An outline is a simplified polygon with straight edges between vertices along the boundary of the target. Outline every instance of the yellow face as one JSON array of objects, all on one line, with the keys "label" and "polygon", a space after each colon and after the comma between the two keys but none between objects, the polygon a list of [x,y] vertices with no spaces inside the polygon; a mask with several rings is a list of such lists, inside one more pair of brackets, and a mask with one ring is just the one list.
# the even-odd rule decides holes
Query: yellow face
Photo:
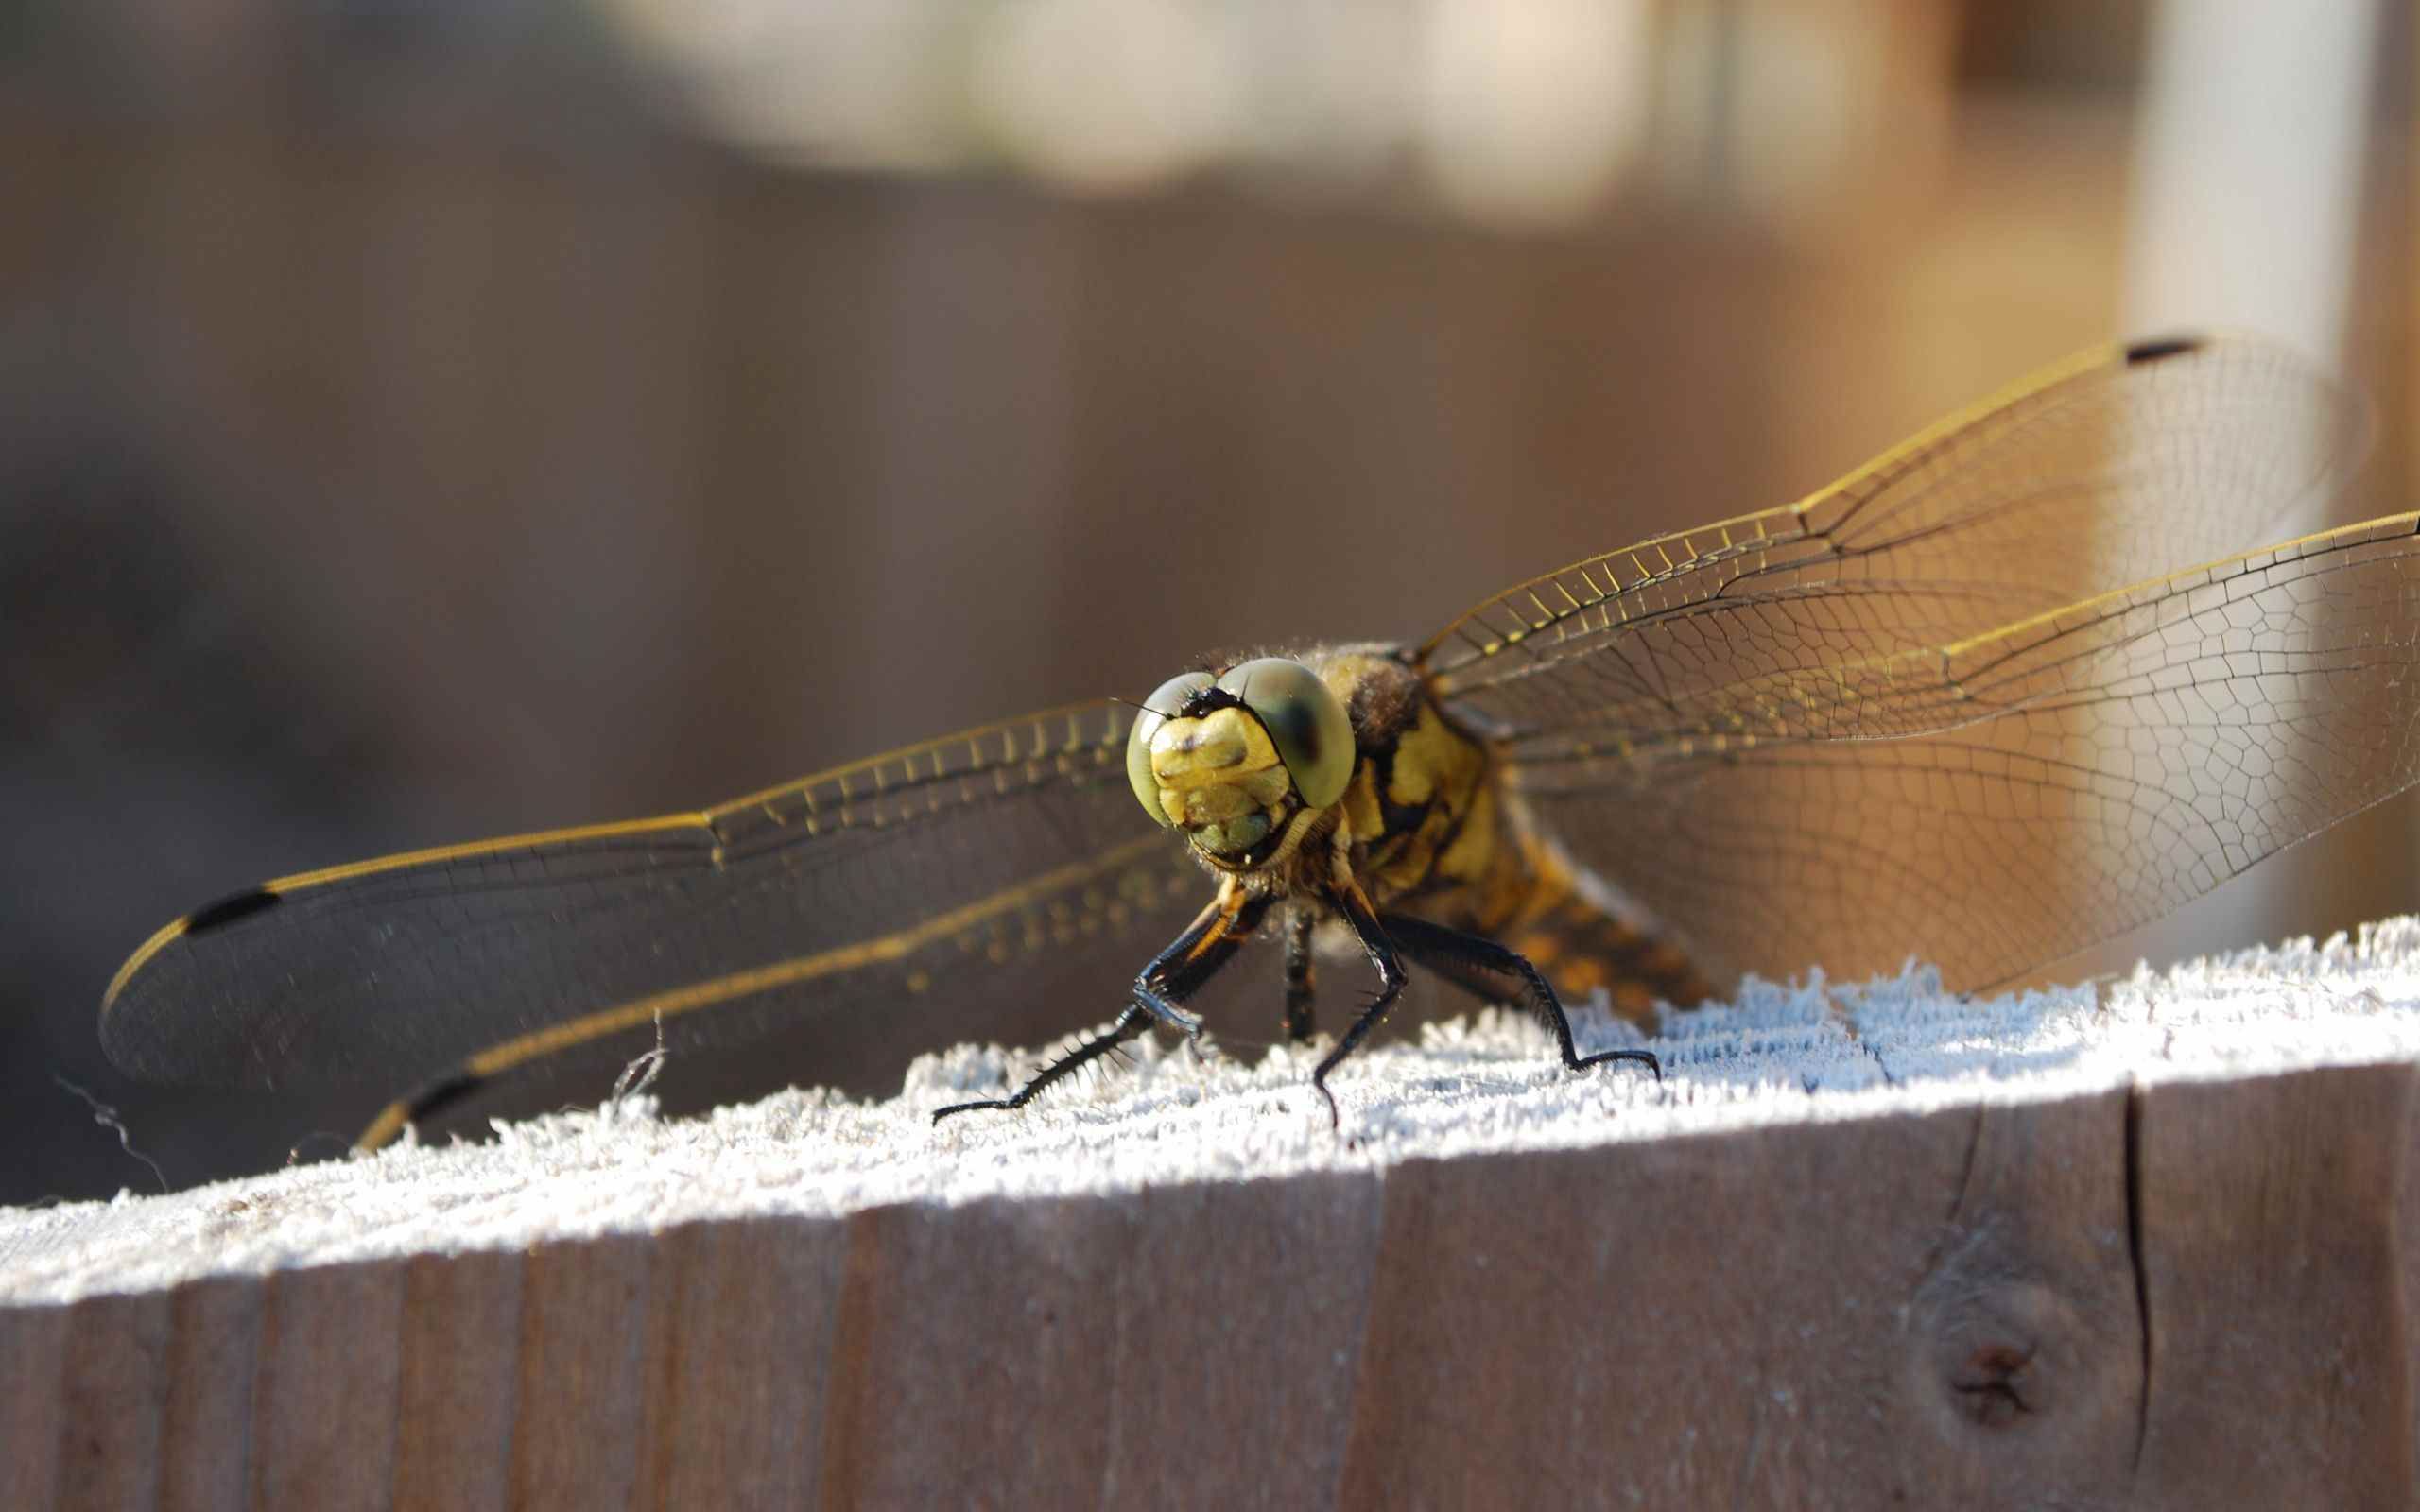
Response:
[{"label": "yellow face", "polygon": [[1297,662],[1270,658],[1247,662],[1216,678],[1199,671],[1171,679],[1153,694],[1129,736],[1128,774],[1138,799],[1158,822],[1183,830],[1197,850],[1223,867],[1246,868],[1265,862],[1283,843],[1287,828],[1300,813],[1323,809],[1339,800],[1352,774],[1356,754],[1351,727],[1342,706],[1318,677]]},{"label": "yellow face", "polygon": [[1242,708],[1230,705],[1200,717],[1169,720],[1152,735],[1149,762],[1162,812],[1201,850],[1216,855],[1239,856],[1258,846],[1285,820],[1294,797],[1294,782],[1265,728]]}]

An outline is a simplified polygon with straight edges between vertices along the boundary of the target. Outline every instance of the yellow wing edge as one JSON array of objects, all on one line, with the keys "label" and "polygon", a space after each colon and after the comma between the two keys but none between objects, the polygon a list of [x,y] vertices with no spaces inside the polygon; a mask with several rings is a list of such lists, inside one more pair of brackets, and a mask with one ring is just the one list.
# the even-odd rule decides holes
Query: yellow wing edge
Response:
[{"label": "yellow wing edge", "polygon": [[[2274,346],[2264,339],[2223,330],[2099,344],[2037,369],[1929,424],[1858,467],[1791,503],[1731,517],[1641,541],[1630,546],[1592,554],[1486,597],[1419,644],[1413,662],[1422,667],[1446,640],[1493,606],[1622,557],[1661,558],[1671,571],[1687,565],[1704,555],[1695,539],[1717,535],[1728,546],[1732,537],[1777,539],[1784,533],[1769,530],[1776,522],[1797,523],[1821,507],[1996,415],[2083,376],[2112,369],[2144,365],[2221,345]],[[1504,640],[1492,629],[1483,655],[1493,655]],[[1675,560],[1671,548],[1677,545],[1683,556]]]},{"label": "yellow wing edge", "polygon": [[716,820],[895,763],[904,764],[991,737],[1067,719],[1072,735],[1078,719],[1115,705],[1098,697],[987,724],[838,765],[701,810],[510,835],[406,851],[275,878],[169,922],[140,945],[113,975],[104,994],[100,1012],[104,1020],[130,982],[163,950],[186,935],[196,920],[231,906],[244,912],[307,889],[380,873],[537,847],[714,828]]},{"label": "yellow wing edge", "polygon": [[[1088,858],[1069,864],[892,933],[631,1000],[494,1044],[463,1061],[454,1079],[488,1080],[535,1059],[665,1019],[713,1007],[737,999],[882,962],[896,960],[991,919],[1144,857],[1165,845],[1165,837],[1154,830]],[[390,1142],[414,1116],[415,1099],[406,1098],[388,1104],[355,1140],[355,1148],[372,1151]]]},{"label": "yellow wing edge", "polygon": [[[2046,638],[2037,632],[2065,621],[2098,624],[2140,599],[2147,590],[2198,578],[2216,581],[2229,575],[2228,570],[2264,558],[2285,562],[2400,537],[2420,537],[2420,511],[2405,511],[2327,528],[2127,583],[1952,641],[1879,655],[1821,668],[1801,676],[1807,681],[1825,686],[1840,685],[1845,673],[1873,672],[1889,681],[1892,669],[1903,666],[1943,669],[1953,685],[1964,677],[1952,671],[1960,662],[1988,657],[1996,644],[2020,649]],[[1743,748],[1763,743],[1760,736],[1704,736],[1710,749]],[[1713,690],[1694,697],[1714,697],[1720,690]]]},{"label": "yellow wing edge", "polygon": [[1874,660],[1872,665],[1901,658],[1922,657],[1956,661],[1997,641],[2015,641],[2040,627],[2068,618],[2095,619],[2098,609],[2138,596],[2148,588],[2220,572],[2233,565],[2270,556],[2284,561],[2362,543],[2366,540],[2389,541],[2398,536],[2420,536],[2420,510],[2390,514],[2328,528],[2225,556],[2123,585],[1931,648]]}]

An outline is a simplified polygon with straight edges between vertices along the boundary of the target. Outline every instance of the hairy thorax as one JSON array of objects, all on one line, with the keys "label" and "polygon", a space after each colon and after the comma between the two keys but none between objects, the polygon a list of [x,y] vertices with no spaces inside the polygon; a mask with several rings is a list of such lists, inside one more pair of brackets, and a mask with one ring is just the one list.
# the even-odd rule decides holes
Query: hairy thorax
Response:
[{"label": "hairy thorax", "polygon": [[[1315,898],[1322,868],[1340,860],[1377,907],[1415,914],[1449,927],[1505,940],[1575,995],[1606,988],[1617,1009],[1639,1017],[1657,1000],[1694,1002],[1709,990],[1685,957],[1648,926],[1635,907],[1578,868],[1533,828],[1500,782],[1500,769],[1484,741],[1454,721],[1398,651],[1387,646],[1357,646],[1309,652],[1301,657],[1347,708],[1357,745],[1356,769],[1342,799],[1309,828],[1286,863],[1246,885],[1297,899]],[[1323,954],[1357,952],[1349,931],[1330,926],[1319,932]]]}]

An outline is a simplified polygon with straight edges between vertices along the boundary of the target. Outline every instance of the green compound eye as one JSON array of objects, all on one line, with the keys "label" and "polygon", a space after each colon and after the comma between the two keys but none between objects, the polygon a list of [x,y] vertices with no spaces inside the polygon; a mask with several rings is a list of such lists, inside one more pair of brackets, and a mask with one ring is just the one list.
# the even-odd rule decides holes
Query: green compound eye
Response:
[{"label": "green compound eye", "polygon": [[1236,696],[1267,730],[1305,806],[1323,809],[1340,799],[1353,774],[1357,753],[1350,721],[1342,705],[1318,676],[1302,663],[1282,658],[1265,658],[1234,666],[1217,680],[1219,687]]},{"label": "green compound eye", "polygon": [[1189,698],[1213,685],[1213,679],[1208,673],[1194,671],[1168,679],[1150,695],[1130,731],[1126,759],[1130,784],[1145,810],[1163,827],[1172,827],[1172,821],[1163,810],[1150,756],[1151,740],[1168,718],[1176,716]]}]

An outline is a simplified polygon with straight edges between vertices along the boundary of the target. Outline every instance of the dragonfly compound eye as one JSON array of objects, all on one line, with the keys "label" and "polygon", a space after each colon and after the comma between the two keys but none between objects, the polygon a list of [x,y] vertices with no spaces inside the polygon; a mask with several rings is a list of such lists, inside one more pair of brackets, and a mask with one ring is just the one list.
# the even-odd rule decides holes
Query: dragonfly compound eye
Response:
[{"label": "dragonfly compound eye", "polygon": [[1158,782],[1150,760],[1152,738],[1170,718],[1177,717],[1190,699],[1215,682],[1208,673],[1194,670],[1168,679],[1150,695],[1130,730],[1126,752],[1126,764],[1131,785],[1145,810],[1163,827],[1173,827],[1174,819],[1167,814],[1159,797]]},{"label": "dragonfly compound eye", "polygon": [[1281,658],[1264,658],[1235,666],[1218,679],[1218,686],[1239,699],[1267,730],[1294,782],[1297,793],[1307,808],[1323,809],[1340,799],[1353,775],[1357,748],[1349,719],[1340,701],[1320,678],[1303,663]]}]

